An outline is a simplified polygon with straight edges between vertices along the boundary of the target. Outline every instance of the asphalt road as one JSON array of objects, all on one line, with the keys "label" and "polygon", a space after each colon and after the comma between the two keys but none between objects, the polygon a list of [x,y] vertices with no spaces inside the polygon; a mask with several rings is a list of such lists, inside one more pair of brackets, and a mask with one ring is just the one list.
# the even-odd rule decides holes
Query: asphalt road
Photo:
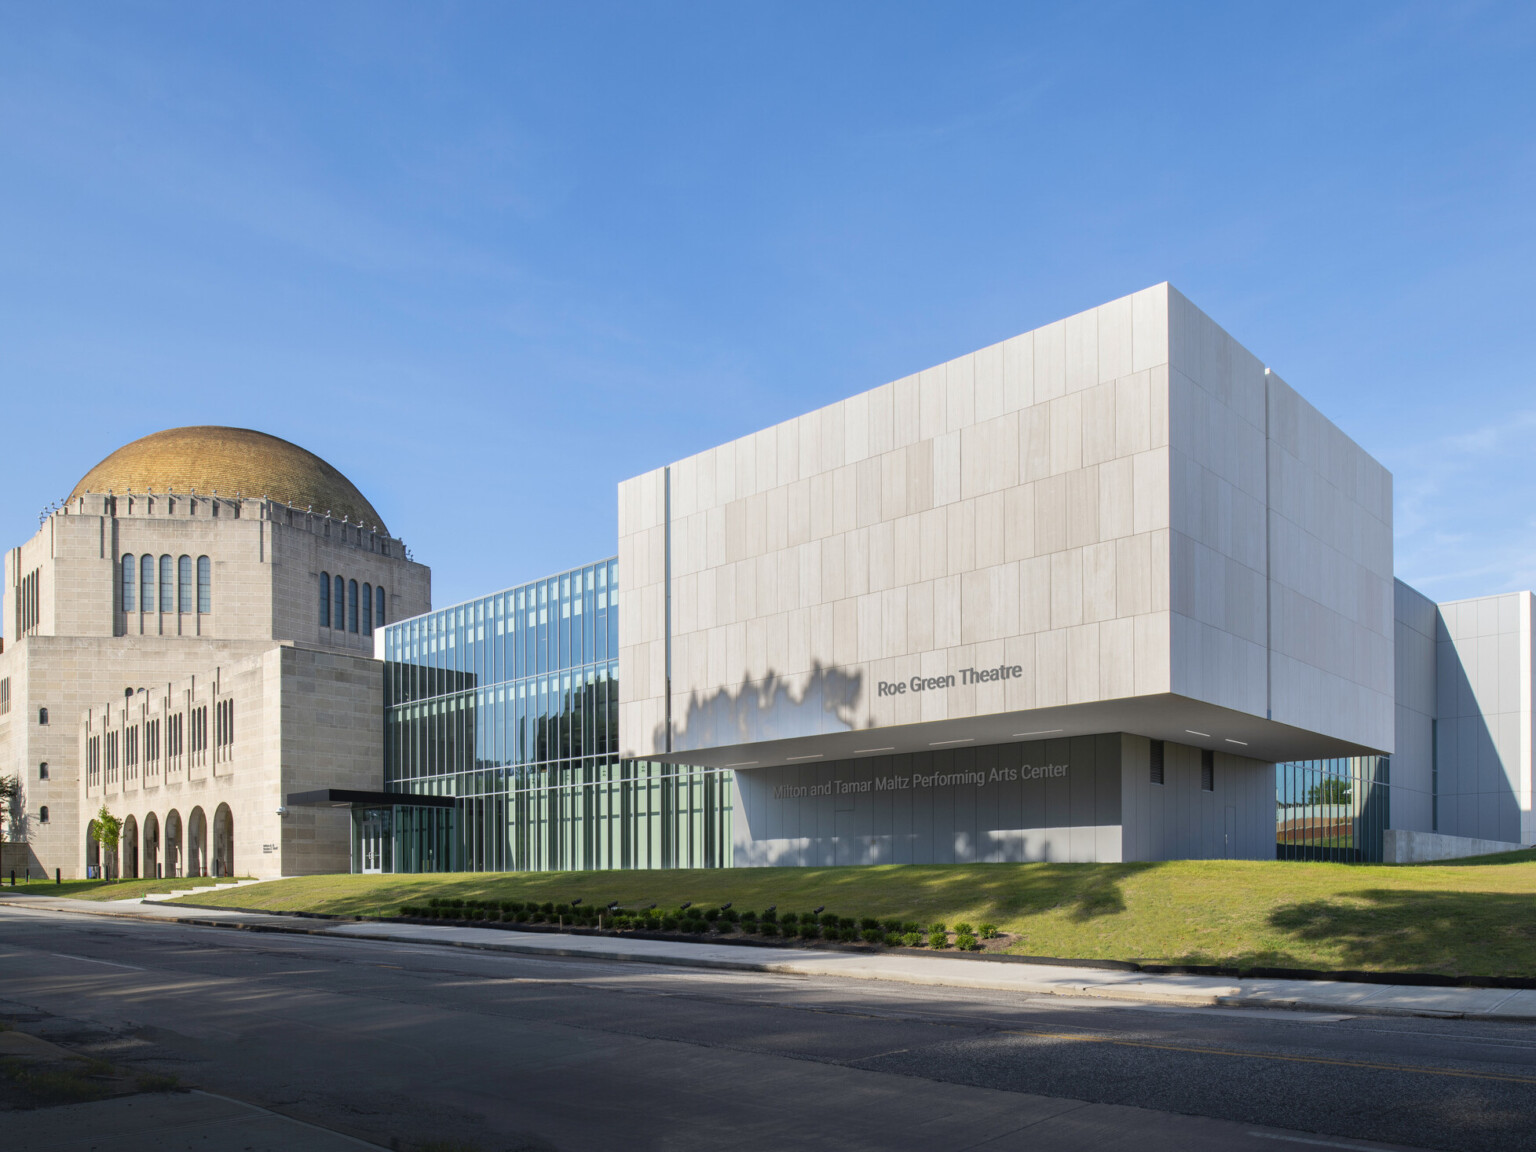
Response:
[{"label": "asphalt road", "polygon": [[176,1074],[186,1082],[389,1147],[453,1140],[486,1152],[514,1149],[1135,1149],[1139,1152],[1397,1146],[1479,1151],[1536,1148],[1536,1027],[1458,1021],[1117,1005],[987,992],[504,955],[455,949],[243,932],[0,908],[0,1014],[27,1030],[128,1067]]}]

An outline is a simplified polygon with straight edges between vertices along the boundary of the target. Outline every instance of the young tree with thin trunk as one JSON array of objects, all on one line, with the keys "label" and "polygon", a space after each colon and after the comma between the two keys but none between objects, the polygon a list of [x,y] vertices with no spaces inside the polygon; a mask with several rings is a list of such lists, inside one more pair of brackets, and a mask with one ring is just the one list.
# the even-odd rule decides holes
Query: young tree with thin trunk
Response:
[{"label": "young tree with thin trunk", "polygon": [[122,827],[122,820],[109,812],[104,802],[93,823],[90,834],[100,847],[103,870],[106,870],[108,859],[115,860],[121,837]]}]

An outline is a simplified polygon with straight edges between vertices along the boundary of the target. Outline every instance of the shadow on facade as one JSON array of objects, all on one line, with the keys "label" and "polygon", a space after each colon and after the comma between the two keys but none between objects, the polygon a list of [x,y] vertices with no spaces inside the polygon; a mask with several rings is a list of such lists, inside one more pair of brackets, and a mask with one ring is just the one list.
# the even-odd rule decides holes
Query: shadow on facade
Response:
[{"label": "shadow on facade", "polygon": [[[1453,703],[1448,716],[1443,708],[1435,726],[1434,753],[1438,779],[1433,802],[1437,805],[1436,831],[1452,835],[1512,842],[1521,840],[1521,808],[1495,734],[1489,727],[1490,713],[1497,723],[1502,717],[1497,709],[1480,710],[1471,677],[1454,643],[1437,642],[1437,687],[1441,700]],[[1518,741],[1514,723],[1507,736]],[[1512,751],[1509,738],[1505,740],[1505,751]]]},{"label": "shadow on facade", "polygon": [[[675,721],[674,751],[746,744],[855,730],[857,710],[864,692],[864,675],[816,663],[805,677],[785,678],[771,670],[760,680],[745,680],[736,688],[722,688],[706,694],[690,693],[680,724]],[[653,748],[667,747],[665,722],[653,733]]]}]

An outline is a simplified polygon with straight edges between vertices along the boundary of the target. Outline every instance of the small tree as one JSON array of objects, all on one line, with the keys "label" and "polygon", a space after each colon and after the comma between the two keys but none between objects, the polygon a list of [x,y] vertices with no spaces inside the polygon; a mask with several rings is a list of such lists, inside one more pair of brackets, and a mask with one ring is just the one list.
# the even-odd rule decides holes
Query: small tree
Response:
[{"label": "small tree", "polygon": [[104,803],[97,814],[91,830],[91,836],[99,844],[104,868],[108,859],[115,860],[121,837],[122,827],[122,820],[109,812],[107,807]]},{"label": "small tree", "polygon": [[1351,781],[1336,777],[1325,777],[1309,789],[1306,802],[1312,805],[1342,805],[1351,803],[1352,797]]}]

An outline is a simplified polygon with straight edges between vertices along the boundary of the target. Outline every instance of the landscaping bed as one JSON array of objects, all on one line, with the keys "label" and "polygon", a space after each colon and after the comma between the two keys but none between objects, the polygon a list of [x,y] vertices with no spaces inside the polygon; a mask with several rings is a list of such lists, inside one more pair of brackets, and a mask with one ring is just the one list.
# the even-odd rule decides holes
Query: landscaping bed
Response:
[{"label": "landscaping bed", "polygon": [[967,952],[1004,949],[1009,941],[993,923],[921,923],[889,918],[843,916],[820,907],[807,912],[737,910],[729,901],[723,906],[697,906],[625,908],[616,904],[604,908],[565,903],[432,897],[423,906],[403,905],[395,918],[420,923],[445,922],[462,926],[564,931],[590,931],[643,938],[725,942],[741,941],[783,946],[827,944],[861,945],[867,948],[924,948]]}]

